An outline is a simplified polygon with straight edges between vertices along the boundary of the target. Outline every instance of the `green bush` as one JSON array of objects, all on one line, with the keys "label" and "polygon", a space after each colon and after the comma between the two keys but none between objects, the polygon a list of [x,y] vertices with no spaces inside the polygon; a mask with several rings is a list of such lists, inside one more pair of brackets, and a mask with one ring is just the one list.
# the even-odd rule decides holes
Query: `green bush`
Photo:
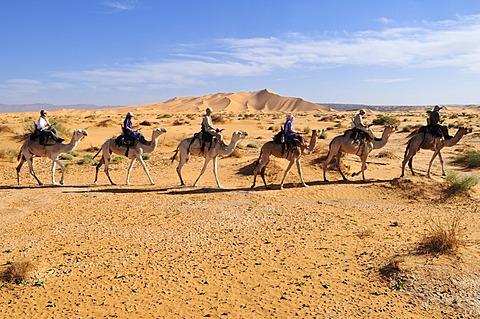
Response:
[{"label": "green bush", "polygon": [[319,137],[321,139],[326,139],[328,136],[326,132],[324,130]]},{"label": "green bush", "polygon": [[473,176],[462,176],[458,173],[452,171],[447,174],[446,179],[447,181],[450,185],[450,190],[454,193],[468,192],[470,189],[478,184],[478,178]]},{"label": "green bush", "polygon": [[68,153],[64,154],[61,154],[59,158],[65,160],[71,160],[73,159],[73,155],[72,155]]},{"label": "green bush", "polygon": [[464,154],[456,156],[454,159],[455,162],[463,165],[468,168],[476,168],[480,167],[480,153],[475,150],[470,149],[465,151]]},{"label": "green bush", "polygon": [[145,160],[146,160],[150,159],[151,155],[150,153],[143,153],[142,155],[142,159]]},{"label": "green bush", "polygon": [[81,165],[85,164],[89,164],[91,163],[93,159],[93,155],[89,154],[88,154],[84,156],[83,157],[83,158],[77,163]]},{"label": "green bush", "polygon": [[401,122],[395,118],[388,116],[382,116],[380,117],[375,119],[371,122],[375,125],[397,125]]},{"label": "green bush", "polygon": [[258,149],[259,147],[259,145],[254,143],[250,143],[245,147],[249,148],[253,148]]}]

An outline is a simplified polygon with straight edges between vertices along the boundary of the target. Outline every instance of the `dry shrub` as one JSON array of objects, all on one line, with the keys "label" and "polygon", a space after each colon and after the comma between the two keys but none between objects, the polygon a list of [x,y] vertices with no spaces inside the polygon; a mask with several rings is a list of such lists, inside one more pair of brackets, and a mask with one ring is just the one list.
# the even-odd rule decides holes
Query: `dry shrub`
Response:
[{"label": "dry shrub", "polygon": [[397,279],[399,276],[401,272],[400,264],[405,261],[401,258],[397,256],[395,256],[390,260],[383,266],[379,268],[379,271],[382,276],[389,279]]},{"label": "dry shrub", "polygon": [[23,283],[27,279],[28,279],[31,273],[35,269],[34,264],[30,261],[20,261],[11,263],[5,271],[3,275],[4,279],[9,282],[13,282],[17,284]]},{"label": "dry shrub", "polygon": [[97,123],[97,126],[102,127],[107,127],[111,126],[115,124],[111,119],[106,119],[108,120],[104,120]]},{"label": "dry shrub", "polygon": [[15,134],[15,130],[14,132],[13,128],[6,126],[0,126],[0,133],[10,133]]},{"label": "dry shrub", "polygon": [[172,125],[175,126],[185,125],[190,123],[190,122],[184,119],[177,119],[173,121]]},{"label": "dry shrub", "polygon": [[218,124],[218,123],[221,124],[231,122],[231,119],[224,115],[220,114],[218,115],[216,115],[212,116],[212,122]]},{"label": "dry shrub", "polygon": [[233,151],[228,157],[239,158],[241,158],[243,156],[239,149],[237,148],[236,147]]},{"label": "dry shrub", "polygon": [[[310,164],[317,165],[321,165],[323,168],[323,164],[327,158],[327,154],[324,154],[319,157],[310,161]],[[339,165],[342,171],[342,172],[346,173],[347,172],[348,173],[350,169],[350,166],[345,164],[342,160],[344,156],[344,154],[342,154],[340,160]],[[335,162],[336,161],[335,157],[334,157],[327,166],[327,170],[333,170],[337,171],[337,168]]]},{"label": "dry shrub", "polygon": [[380,158],[395,159],[396,157],[394,153],[390,151],[382,151],[375,157]]},{"label": "dry shrub", "polygon": [[[283,174],[284,170],[284,169],[280,167],[274,159],[270,159],[270,160],[265,170],[265,176],[271,178],[269,179],[273,179]],[[238,170],[238,174],[246,176],[250,176],[253,175],[253,171],[255,167],[256,163],[256,159],[255,161],[243,167]]]},{"label": "dry shrub", "polygon": [[372,237],[374,233],[371,229],[364,229],[356,233],[357,237],[361,239],[364,239],[368,237]]},{"label": "dry shrub", "polygon": [[455,254],[461,246],[465,245],[464,236],[461,227],[461,218],[456,214],[455,216],[441,220],[440,218],[436,219],[431,219],[428,225],[429,228],[421,240],[418,246],[418,252],[426,254]]}]

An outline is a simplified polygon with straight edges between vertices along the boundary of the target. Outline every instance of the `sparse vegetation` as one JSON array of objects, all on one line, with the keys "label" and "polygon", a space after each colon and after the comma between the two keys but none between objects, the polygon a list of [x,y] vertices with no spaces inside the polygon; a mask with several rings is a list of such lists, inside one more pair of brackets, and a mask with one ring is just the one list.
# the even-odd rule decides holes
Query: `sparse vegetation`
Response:
[{"label": "sparse vegetation", "polygon": [[480,153],[475,150],[471,149],[464,151],[463,154],[456,156],[454,159],[455,162],[460,164],[468,168],[476,168],[480,167]]},{"label": "sparse vegetation", "polygon": [[253,148],[258,149],[259,147],[259,145],[254,143],[250,143],[245,147],[249,148]]},{"label": "sparse vegetation", "polygon": [[397,125],[401,122],[399,120],[393,117],[388,116],[384,115],[385,116],[382,116],[373,120],[372,123],[375,125]]},{"label": "sparse vegetation", "polygon": [[455,254],[464,243],[460,217],[456,215],[445,220],[437,219],[432,219],[428,224],[429,228],[427,232],[421,240],[418,246],[418,250],[420,253],[431,254]]},{"label": "sparse vegetation", "polygon": [[18,154],[18,150],[14,149],[3,149],[5,150],[0,150],[0,159],[6,159],[10,162],[14,162],[15,161]]},{"label": "sparse vegetation", "polygon": [[19,261],[17,262],[12,262],[4,272],[3,277],[6,281],[15,283],[16,284],[22,284],[29,277],[30,273],[34,270],[34,264],[30,261]]},{"label": "sparse vegetation", "polygon": [[81,165],[85,164],[89,164],[91,163],[93,159],[93,155],[89,154],[88,154],[84,156],[83,157],[83,158],[77,163]]},{"label": "sparse vegetation", "polygon": [[451,171],[447,173],[446,179],[449,184],[449,190],[454,194],[466,192],[470,190],[470,189],[478,184],[478,178],[474,176],[462,175],[461,175],[457,172]]}]

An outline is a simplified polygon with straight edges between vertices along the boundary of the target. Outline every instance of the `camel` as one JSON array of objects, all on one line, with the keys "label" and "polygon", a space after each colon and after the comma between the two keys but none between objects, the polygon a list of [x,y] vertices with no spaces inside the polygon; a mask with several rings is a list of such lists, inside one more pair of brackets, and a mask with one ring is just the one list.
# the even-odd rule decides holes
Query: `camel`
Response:
[{"label": "camel", "polygon": [[200,173],[200,174],[192,186],[197,186],[199,180],[204,173],[209,162],[213,159],[213,171],[218,188],[222,188],[218,178],[217,170],[218,158],[219,155],[226,156],[230,155],[236,147],[239,141],[247,137],[249,132],[243,131],[234,131],[230,142],[227,146],[223,141],[218,141],[210,150],[207,143],[204,152],[201,152],[201,144],[199,139],[195,137],[186,138],[180,142],[171,159],[173,163],[178,153],[180,153],[179,163],[176,170],[181,182],[181,186],[185,186],[181,173],[182,168],[188,160],[189,153],[195,156],[201,156],[205,158],[204,164]]},{"label": "camel", "polygon": [[[156,149],[158,142],[158,137],[168,131],[164,128],[157,128],[152,131],[152,136],[151,140],[147,145],[143,144],[138,141],[130,149],[128,153],[128,157],[131,161],[128,170],[125,184],[130,185],[130,177],[133,166],[137,159],[141,164],[150,181],[151,185],[155,184],[142,157],[142,153],[152,153]],[[112,180],[109,174],[109,165],[112,152],[113,153],[125,156],[126,147],[116,145],[115,138],[111,138],[104,142],[101,148],[94,156],[93,159],[102,151],[102,157],[96,167],[96,172],[94,184],[97,184],[99,168],[105,163],[105,167],[104,171],[112,185],[117,185]]]},{"label": "camel", "polygon": [[52,141],[50,142],[54,144],[50,144],[40,145],[39,139],[33,140],[26,140],[21,147],[20,151],[17,158],[20,162],[16,168],[18,185],[20,181],[19,173],[24,162],[28,163],[30,174],[35,178],[39,185],[43,185],[36,175],[33,169],[33,156],[43,157],[47,157],[52,160],[51,179],[53,185],[58,185],[55,180],[55,173],[56,163],[60,166],[62,174],[59,182],[60,186],[64,184],[64,177],[65,167],[59,159],[59,154],[66,153],[73,151],[83,137],[88,135],[87,130],[75,129],[73,133],[71,141],[67,144],[59,143]]},{"label": "camel", "polygon": [[375,149],[380,149],[386,145],[390,136],[398,127],[390,125],[385,127],[381,139],[367,140],[364,144],[360,145],[353,140],[349,135],[340,135],[333,138],[329,145],[329,151],[326,159],[323,165],[323,171],[324,181],[328,181],[326,177],[326,172],[327,166],[334,157],[336,157],[336,166],[341,175],[343,180],[347,180],[339,165],[342,152],[358,155],[362,162],[361,171],[352,174],[352,177],[357,175],[361,172],[363,181],[365,181],[365,171],[367,167],[366,162],[368,156],[371,151]]},{"label": "camel", "polygon": [[431,178],[430,173],[432,164],[437,155],[438,155],[441,164],[442,176],[446,176],[441,150],[445,147],[450,147],[456,145],[463,136],[473,131],[469,128],[460,127],[454,136],[450,139],[445,140],[443,137],[436,137],[429,133],[418,133],[412,136],[407,143],[407,146],[404,154],[404,158],[402,164],[402,172],[400,177],[404,177],[405,166],[407,161],[413,176],[415,174],[412,166],[413,158],[420,149],[426,149],[431,150],[434,152],[429,164],[427,172],[427,176]]},{"label": "camel", "polygon": [[263,181],[266,188],[269,189],[265,179],[265,170],[270,158],[270,154],[278,158],[284,158],[290,161],[288,166],[284,173],[284,175],[280,184],[280,189],[282,190],[287,175],[295,163],[296,163],[301,182],[304,187],[308,187],[303,178],[300,159],[305,150],[313,151],[317,141],[317,136],[321,134],[323,131],[312,130],[312,135],[309,146],[308,148],[300,146],[296,147],[291,150],[285,150],[282,154],[282,144],[275,143],[274,141],[270,141],[264,144],[261,149],[260,155],[255,164],[253,173],[254,177],[253,183],[251,187],[253,189],[256,184],[256,178],[259,172],[260,172]]}]

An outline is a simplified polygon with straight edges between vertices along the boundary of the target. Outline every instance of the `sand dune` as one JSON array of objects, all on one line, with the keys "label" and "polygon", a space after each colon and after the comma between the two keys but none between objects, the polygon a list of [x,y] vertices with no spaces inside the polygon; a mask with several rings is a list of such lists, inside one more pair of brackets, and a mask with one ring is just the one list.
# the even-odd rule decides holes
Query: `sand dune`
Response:
[{"label": "sand dune", "polygon": [[298,98],[280,96],[269,90],[266,89],[258,91],[252,92],[228,93],[220,93],[207,95],[199,97],[177,97],[163,102],[145,105],[137,108],[138,110],[147,109],[175,113],[202,112],[205,108],[210,107],[216,112],[231,112],[235,113],[244,112],[249,112],[253,113],[260,112],[296,112],[319,111],[327,111],[329,108]]}]

